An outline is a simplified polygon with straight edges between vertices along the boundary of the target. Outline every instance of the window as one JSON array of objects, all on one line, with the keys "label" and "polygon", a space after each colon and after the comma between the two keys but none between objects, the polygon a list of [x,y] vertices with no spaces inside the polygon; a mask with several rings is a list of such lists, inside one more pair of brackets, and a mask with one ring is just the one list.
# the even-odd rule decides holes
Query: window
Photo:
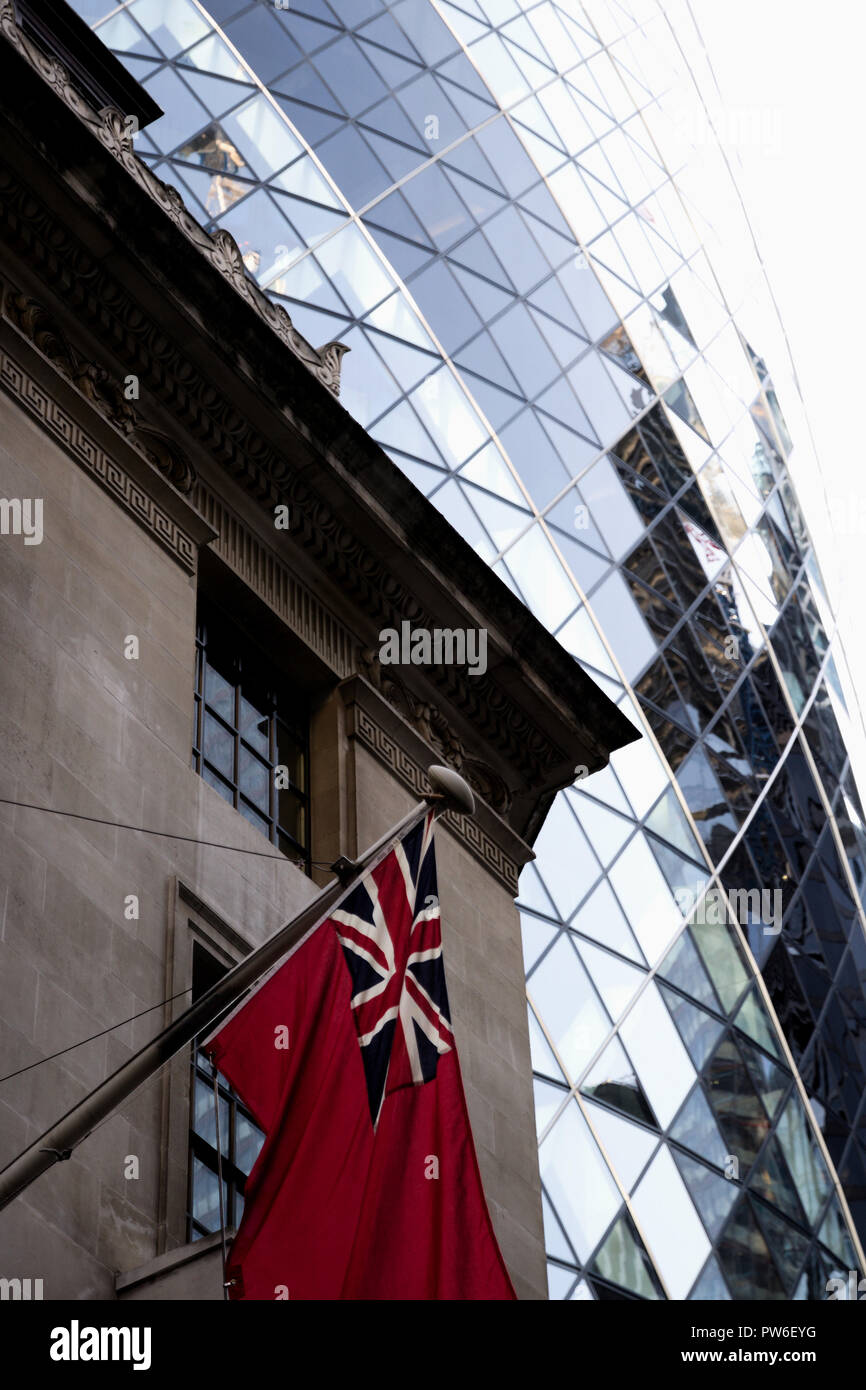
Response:
[{"label": "window", "polygon": [[[187,1239],[194,1241],[220,1229],[220,1217],[213,1068],[205,1053],[194,1047],[191,1058],[191,1101]],[[226,1229],[237,1229],[242,1215],[246,1179],[256,1160],[265,1138],[224,1077],[218,1073],[220,1145],[222,1157],[223,1194]],[[196,942],[193,949],[193,1002],[226,973],[226,968]]]},{"label": "window", "polygon": [[193,765],[196,771],[251,823],[291,858],[300,860],[309,868],[309,802],[308,711],[302,698],[292,690],[289,683],[218,606],[201,600],[197,620],[193,749]]}]

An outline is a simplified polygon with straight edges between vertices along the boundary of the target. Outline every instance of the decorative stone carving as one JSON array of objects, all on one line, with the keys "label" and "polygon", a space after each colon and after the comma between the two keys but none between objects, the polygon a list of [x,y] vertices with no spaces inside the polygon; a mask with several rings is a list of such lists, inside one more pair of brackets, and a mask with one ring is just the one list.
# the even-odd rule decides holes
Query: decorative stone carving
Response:
[{"label": "decorative stone carving", "polygon": [[192,536],[153,498],[144,491],[117,461],[32,378],[26,370],[9,355],[0,350],[0,383],[76,461],[90,475],[100,483],[177,561],[187,573],[193,573],[196,564],[197,545]]},{"label": "decorative stone carving", "polygon": [[[419,797],[426,795],[429,790],[425,769],[413,758],[363,709],[358,709],[354,736],[377,757]],[[461,816],[449,811],[444,818],[444,823],[503,884],[513,898],[517,895],[519,871],[524,859],[516,863],[492,836],[487,833],[476,818]]]},{"label": "decorative stone carving", "polygon": [[4,291],[3,315],[18,326],[47,358],[60,368],[68,378],[72,379],[77,368],[77,361],[67,341],[45,309],[34,299],[25,295]]},{"label": "decorative stone carving", "polygon": [[468,756],[462,742],[438,707],[415,697],[402,680],[393,670],[383,668],[373,650],[368,648],[360,652],[360,670],[370,683],[442,757],[445,763],[461,773],[480,796],[498,813],[505,814],[512,805],[512,794],[503,779],[485,762]]},{"label": "decorative stone carving", "polygon": [[134,438],[150,460],[168,479],[178,490],[185,494],[190,494],[196,480],[196,474],[191,464],[179,446],[163,433],[138,423],[134,432]]},{"label": "decorative stone carving", "polygon": [[243,294],[247,283],[247,272],[239,246],[229,231],[224,228],[220,228],[210,235],[215,248],[212,260],[239,293]]},{"label": "decorative stone carving", "polygon": [[339,395],[341,365],[342,357],[352,349],[348,345],[332,340],[318,350],[325,371],[330,373],[330,380],[326,375],[322,378],[330,387],[335,395]]},{"label": "decorative stone carving", "polygon": [[85,361],[73,350],[65,336],[42,305],[33,298],[4,289],[3,315],[20,329],[62,374],[78,388],[102,414],[126,434],[132,431],[136,422],[136,412],[124,398],[121,390],[104,367]]},{"label": "decorative stone carving", "polygon": [[92,363],[80,362],[69,377],[78,388],[96,407],[102,413],[125,434],[131,434],[135,428],[137,419],[135,410],[125,399],[121,390],[105,368]]},{"label": "decorative stone carving", "polygon": [[506,816],[513,802],[513,794],[505,782],[489,765],[475,758],[465,757],[462,769],[462,774],[471,786],[486,803],[500,815]]},{"label": "decorative stone carving", "polygon": [[45,308],[36,300],[3,286],[2,315],[29,338],[39,350],[90,402],[101,414],[126,435],[179,491],[189,494],[196,480],[195,471],[179,446],[165,434],[143,423],[132,405],[125,399],[120,386],[103,366],[84,361],[72,348]]},{"label": "decorative stone carving", "polygon": [[210,236],[187,209],[177,189],[159,179],[135,154],[126,115],[110,106],[97,113],[72,84],[67,70],[55,59],[47,57],[20,29],[16,22],[12,0],[0,0],[0,34],[23,55],[78,118],[87,125],[138,184],[163,210],[180,230],[199,248],[312,372],[335,394],[339,394],[339,356],[328,355],[327,360],[298,333],[285,309],[269,300],[247,274],[239,247],[229,232],[223,227]]}]

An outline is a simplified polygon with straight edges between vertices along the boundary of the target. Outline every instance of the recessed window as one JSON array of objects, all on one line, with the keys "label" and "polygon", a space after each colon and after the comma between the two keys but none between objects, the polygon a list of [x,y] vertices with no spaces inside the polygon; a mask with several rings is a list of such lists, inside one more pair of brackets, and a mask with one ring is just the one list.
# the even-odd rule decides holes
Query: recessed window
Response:
[{"label": "recessed window", "polygon": [[309,784],[308,711],[302,692],[293,690],[289,681],[217,605],[200,600],[197,623],[193,747],[193,766],[205,780],[285,854],[309,867]]},{"label": "recessed window", "polygon": [[[216,1117],[213,1066],[203,1052],[193,1047],[191,1061],[191,1100],[188,1201],[188,1240],[193,1241],[220,1230],[219,1170],[217,1154]],[[246,1179],[257,1158],[265,1137],[224,1077],[217,1072],[219,1103],[219,1132],[222,1168],[224,1217],[227,1229],[237,1229],[242,1217]],[[193,957],[193,1001],[200,997],[226,972],[226,967],[196,942]]]}]

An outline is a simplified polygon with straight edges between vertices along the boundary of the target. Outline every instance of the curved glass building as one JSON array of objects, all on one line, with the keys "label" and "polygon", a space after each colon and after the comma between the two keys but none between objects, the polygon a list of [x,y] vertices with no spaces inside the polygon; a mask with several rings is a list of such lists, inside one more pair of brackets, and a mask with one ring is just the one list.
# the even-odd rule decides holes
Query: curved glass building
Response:
[{"label": "curved glass building", "polygon": [[551,1298],[826,1299],[828,1280],[862,1268],[866,1225],[866,832],[845,748],[846,712],[833,619],[786,466],[803,424],[783,418],[770,372],[789,372],[783,339],[727,165],[702,110],[702,49],[685,5],[643,0],[257,0],[76,0],[76,7],[166,112],[135,140],[137,150],[208,228],[227,227],[241,247],[248,270],[316,345],[338,339],[353,350],[343,369],[342,402],[645,734],[606,769],[559,794],[520,883]]}]

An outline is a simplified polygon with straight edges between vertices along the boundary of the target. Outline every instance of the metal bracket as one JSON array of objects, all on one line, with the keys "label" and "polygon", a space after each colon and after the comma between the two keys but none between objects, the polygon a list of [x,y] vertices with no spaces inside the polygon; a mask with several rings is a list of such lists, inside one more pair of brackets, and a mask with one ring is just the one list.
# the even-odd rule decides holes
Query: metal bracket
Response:
[{"label": "metal bracket", "polygon": [[341,883],[347,883],[358,873],[358,865],[353,861],[349,859],[345,856],[341,854],[333,863],[330,868]]}]

